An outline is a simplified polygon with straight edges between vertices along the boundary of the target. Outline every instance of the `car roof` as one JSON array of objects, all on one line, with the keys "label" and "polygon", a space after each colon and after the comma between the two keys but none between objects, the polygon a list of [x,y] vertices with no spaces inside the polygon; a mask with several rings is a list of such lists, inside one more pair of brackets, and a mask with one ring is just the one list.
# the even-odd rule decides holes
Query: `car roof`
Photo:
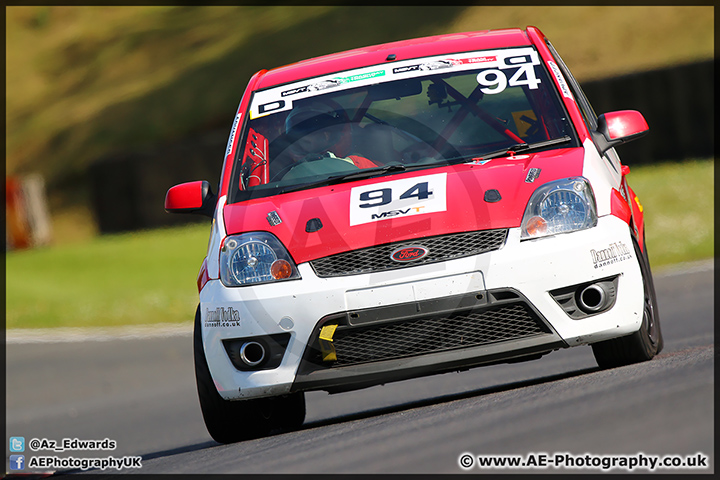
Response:
[{"label": "car roof", "polygon": [[386,63],[389,55],[395,55],[395,61],[437,55],[469,51],[532,45],[524,30],[517,28],[512,29],[492,30],[446,34],[412,39],[359,48],[309,59],[270,70],[259,76],[255,89],[258,90],[300,80],[347,70]]}]

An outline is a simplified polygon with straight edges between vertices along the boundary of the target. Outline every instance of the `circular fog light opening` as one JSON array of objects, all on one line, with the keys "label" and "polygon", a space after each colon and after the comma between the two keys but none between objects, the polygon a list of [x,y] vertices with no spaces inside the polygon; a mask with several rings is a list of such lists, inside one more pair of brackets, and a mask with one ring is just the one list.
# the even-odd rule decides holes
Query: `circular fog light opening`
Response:
[{"label": "circular fog light opening", "polygon": [[605,303],[606,295],[603,289],[596,285],[591,285],[583,290],[580,295],[581,306],[587,311],[594,312],[602,309]]},{"label": "circular fog light opening", "polygon": [[240,351],[240,357],[243,362],[249,366],[256,366],[264,360],[265,356],[265,349],[260,343],[256,342],[246,342],[241,346]]}]

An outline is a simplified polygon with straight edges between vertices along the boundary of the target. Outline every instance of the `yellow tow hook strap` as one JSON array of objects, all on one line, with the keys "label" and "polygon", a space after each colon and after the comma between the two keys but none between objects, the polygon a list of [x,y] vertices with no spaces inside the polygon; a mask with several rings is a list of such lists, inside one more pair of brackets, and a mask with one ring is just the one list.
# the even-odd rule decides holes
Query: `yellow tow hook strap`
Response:
[{"label": "yellow tow hook strap", "polygon": [[323,327],[322,328],[319,337],[319,338],[323,340],[327,340],[328,342],[332,342],[333,340],[333,336],[338,326],[339,325],[327,325]]},{"label": "yellow tow hook strap", "polygon": [[323,361],[336,361],[337,359],[335,348],[332,343],[333,339],[333,336],[338,325],[327,325],[322,328],[319,337],[319,342],[321,350],[322,356]]}]

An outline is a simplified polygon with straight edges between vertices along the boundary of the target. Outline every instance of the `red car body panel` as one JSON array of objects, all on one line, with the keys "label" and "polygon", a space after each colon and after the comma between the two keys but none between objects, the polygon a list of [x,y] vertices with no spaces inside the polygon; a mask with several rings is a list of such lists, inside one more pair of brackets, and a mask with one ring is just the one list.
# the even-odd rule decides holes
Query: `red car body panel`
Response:
[{"label": "red car body panel", "polygon": [[642,251],[644,248],[644,213],[639,200],[636,194],[626,182],[627,187],[629,194],[628,202],[632,210],[632,218],[637,234],[637,241]]},{"label": "red car body panel", "polygon": [[[447,34],[370,46],[315,58],[284,66],[268,71],[258,82],[255,89],[262,89],[282,84],[351,69],[415,58],[467,51],[530,45],[528,37],[522,29],[498,30]],[[388,55],[395,55],[394,60],[388,60]]]},{"label": "red car body panel", "polygon": [[611,214],[621,219],[629,224],[631,220],[631,214],[632,216],[631,208],[623,197],[620,191],[616,189],[612,189],[611,194]]},{"label": "red car body panel", "polygon": [[[350,190],[354,187],[404,178],[422,177],[429,174],[429,169],[344,184],[294,192],[225,206],[224,219],[228,234],[258,231],[266,231],[276,235],[287,247],[295,262],[300,263],[343,252],[391,242],[444,234],[489,229],[519,227],[527,202],[539,183],[582,174],[583,148],[571,148],[494,159],[484,164],[465,164],[433,169],[432,174],[447,172],[447,211],[410,216],[389,218],[354,226],[350,225]],[[319,218],[324,226],[319,231],[311,233],[305,231],[306,223],[312,218]],[[495,188],[503,198],[497,202],[485,202],[483,192]],[[529,168],[541,168],[540,178],[535,182],[525,182]],[[276,211],[282,220],[281,224],[271,227],[266,218],[271,211]]]}]

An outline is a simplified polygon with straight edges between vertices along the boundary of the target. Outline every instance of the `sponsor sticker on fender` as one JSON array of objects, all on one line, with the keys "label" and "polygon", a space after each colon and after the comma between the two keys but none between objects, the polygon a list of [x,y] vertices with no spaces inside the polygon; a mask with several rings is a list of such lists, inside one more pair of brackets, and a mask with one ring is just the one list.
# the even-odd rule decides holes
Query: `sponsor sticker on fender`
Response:
[{"label": "sponsor sticker on fender", "polygon": [[350,210],[350,225],[352,226],[394,218],[446,211],[447,207],[447,173],[441,173],[432,175],[397,180],[355,187],[351,189]]},{"label": "sponsor sticker on fender", "polygon": [[212,310],[206,308],[205,312],[204,327],[237,327],[241,326],[241,320],[239,311],[231,307],[226,308],[222,307],[218,307]]},{"label": "sponsor sticker on fender", "polygon": [[606,248],[597,250],[593,249],[590,251],[593,263],[596,269],[627,260],[632,258],[631,250],[626,245],[619,241],[611,244]]}]

